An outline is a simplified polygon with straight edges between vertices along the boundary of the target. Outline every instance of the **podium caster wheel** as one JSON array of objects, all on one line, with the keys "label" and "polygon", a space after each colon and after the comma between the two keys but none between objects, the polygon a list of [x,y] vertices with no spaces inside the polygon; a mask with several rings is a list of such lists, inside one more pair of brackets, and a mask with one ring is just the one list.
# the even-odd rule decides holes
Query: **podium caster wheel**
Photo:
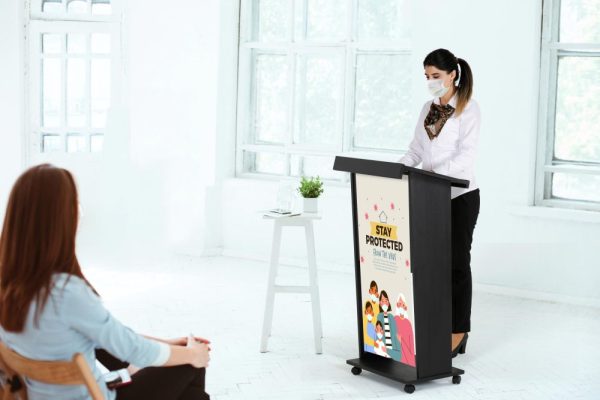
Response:
[{"label": "podium caster wheel", "polygon": [[459,375],[455,376],[453,376],[452,379],[452,383],[455,384],[460,384],[461,382],[461,376]]},{"label": "podium caster wheel", "polygon": [[351,370],[352,374],[355,375],[360,375],[362,371],[362,369],[358,367],[353,367]]},{"label": "podium caster wheel", "polygon": [[414,393],[415,389],[415,386],[411,384],[406,384],[404,387],[404,391],[409,394],[410,394]]}]

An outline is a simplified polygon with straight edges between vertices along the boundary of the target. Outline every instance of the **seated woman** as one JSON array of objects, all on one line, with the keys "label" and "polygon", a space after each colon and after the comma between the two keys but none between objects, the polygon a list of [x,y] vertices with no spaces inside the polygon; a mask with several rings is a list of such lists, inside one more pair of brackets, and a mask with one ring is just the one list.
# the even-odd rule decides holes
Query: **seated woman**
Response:
[{"label": "seated woman", "polygon": [[[10,194],[0,241],[0,340],[23,356],[38,360],[70,360],[75,353],[83,353],[106,399],[161,399],[210,399],[205,392],[205,369],[208,365],[210,348],[208,342],[199,338],[166,340],[155,339],[138,335],[116,319],[104,307],[96,291],[83,275],[75,253],[75,240],[78,223],[78,197],[74,179],[67,170],[44,164],[29,169],[19,177]],[[85,386],[59,386],[26,380],[29,400],[52,399],[90,399]],[[96,353],[101,362],[110,369],[124,368],[130,363],[142,369],[133,375],[131,384],[114,390],[108,390],[96,365]]]}]

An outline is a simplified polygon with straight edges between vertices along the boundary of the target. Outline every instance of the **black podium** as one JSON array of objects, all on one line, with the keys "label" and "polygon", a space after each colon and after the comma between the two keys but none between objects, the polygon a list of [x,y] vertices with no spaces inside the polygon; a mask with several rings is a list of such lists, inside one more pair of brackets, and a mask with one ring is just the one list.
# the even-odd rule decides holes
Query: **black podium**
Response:
[{"label": "black podium", "polygon": [[404,390],[408,393],[414,392],[416,383],[453,376],[452,382],[458,384],[464,371],[452,367],[451,346],[452,314],[451,284],[451,186],[468,187],[469,182],[406,166],[398,163],[341,157],[336,157],[333,170],[351,172],[351,185],[359,348],[359,358],[346,361],[353,366],[352,373],[358,375],[364,370],[404,383]]}]

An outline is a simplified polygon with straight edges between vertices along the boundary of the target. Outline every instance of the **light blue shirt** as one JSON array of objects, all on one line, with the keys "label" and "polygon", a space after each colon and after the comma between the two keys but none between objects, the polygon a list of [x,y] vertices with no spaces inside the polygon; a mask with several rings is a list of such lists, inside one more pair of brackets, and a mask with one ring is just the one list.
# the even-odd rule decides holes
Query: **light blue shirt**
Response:
[{"label": "light blue shirt", "polygon": [[[137,334],[114,318],[103,305],[100,299],[82,279],[65,273],[53,275],[54,283],[48,301],[40,314],[39,323],[34,321],[36,308],[35,301],[30,307],[23,332],[17,333],[7,332],[0,326],[0,339],[9,347],[25,357],[38,360],[70,360],[75,353],[82,353],[88,363],[97,382],[107,400],[115,400],[116,392],[107,389],[100,371],[96,365],[94,349],[102,348],[121,360],[129,362],[141,368],[154,365],[162,365],[167,361],[170,352],[168,345],[145,338]],[[26,379],[29,400],[51,399],[72,400],[91,399],[84,385],[68,386],[50,385]]]}]

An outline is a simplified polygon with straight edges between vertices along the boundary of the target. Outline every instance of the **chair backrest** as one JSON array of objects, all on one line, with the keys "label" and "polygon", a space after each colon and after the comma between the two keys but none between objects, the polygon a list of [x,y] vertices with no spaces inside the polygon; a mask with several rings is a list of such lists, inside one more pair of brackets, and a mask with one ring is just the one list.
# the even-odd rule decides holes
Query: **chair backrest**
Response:
[{"label": "chair backrest", "polygon": [[[0,342],[0,357],[5,371],[10,378],[16,375],[44,383],[60,385],[85,385],[87,388],[93,400],[105,400],[105,399],[86,361],[82,354],[76,353],[71,361],[39,361],[29,359],[6,347],[4,343]],[[22,398],[27,399],[24,387],[20,394]]]}]

